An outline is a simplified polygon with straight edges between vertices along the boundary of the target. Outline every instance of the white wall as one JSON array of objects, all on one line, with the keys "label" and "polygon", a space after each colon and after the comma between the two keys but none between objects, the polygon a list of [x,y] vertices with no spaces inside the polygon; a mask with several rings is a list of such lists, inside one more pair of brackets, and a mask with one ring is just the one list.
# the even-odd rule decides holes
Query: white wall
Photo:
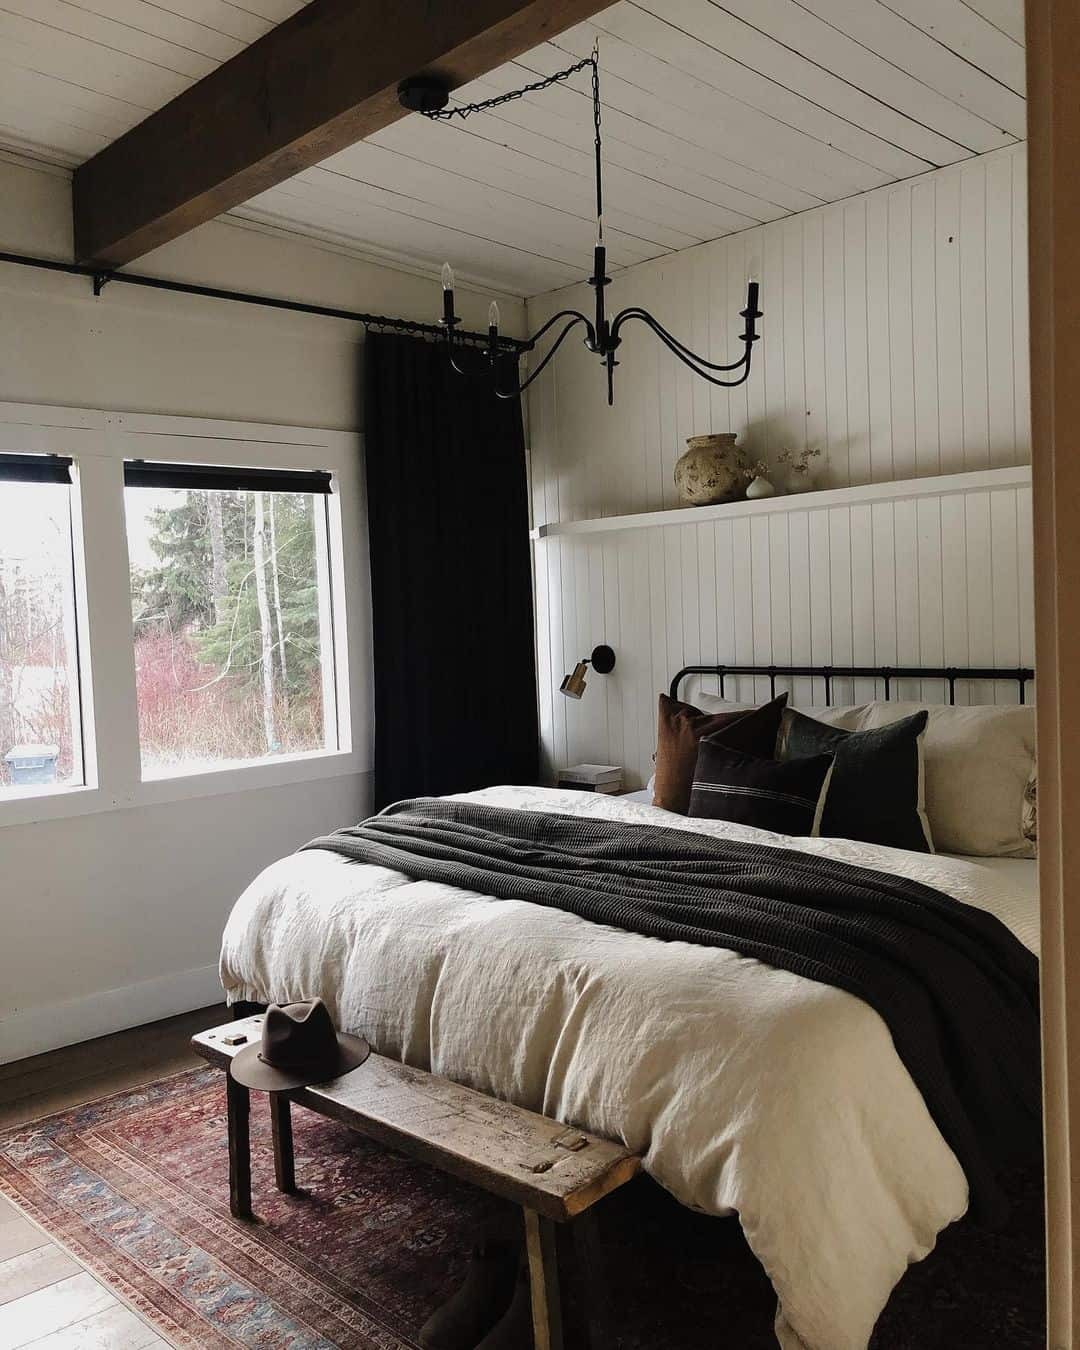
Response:
[{"label": "white wall", "polygon": [[[749,261],[760,257],[762,332],[751,379],[733,391],[714,388],[690,375],[640,324],[628,325],[619,354],[615,409],[607,409],[600,363],[569,343],[533,387],[530,404],[534,515],[537,523],[660,508],[678,504],[671,473],[689,435],[734,430],[754,458],[772,460],[782,447],[820,446],[826,452],[818,486],[858,484],[1028,462],[1030,455],[1027,321],[1025,148],[1020,145],[621,271],[607,290],[612,311],[630,303],[646,306],[679,337],[714,360],[734,360]],[[528,302],[531,328],[568,303],[590,312],[587,288],[577,287]]]},{"label": "white wall", "polygon": [[[1024,149],[1022,145],[620,272],[609,289],[612,307],[642,303],[692,346],[718,360],[733,360],[749,257],[761,256],[763,332],[750,381],[728,392],[692,378],[640,325],[628,328],[616,375],[616,407],[607,409],[599,361],[565,347],[533,387],[530,405],[533,515],[537,525],[677,507],[672,470],[689,434],[732,430],[755,457],[772,461],[783,447],[821,446],[826,453],[814,486],[836,489],[1028,463],[1029,457]],[[817,508],[811,496],[793,512],[589,535],[553,535],[536,542],[535,565],[542,738],[550,766],[585,759],[625,764],[634,783],[647,778],[654,743],[656,695],[683,664],[701,663],[1014,664],[1032,659],[1030,490],[983,487],[965,497]],[[616,647],[619,663],[611,677],[593,677],[580,704],[557,693],[563,673],[601,640]],[[565,305],[588,303],[583,287],[529,302],[531,327]],[[960,692],[978,699],[1015,698],[1015,688]]]},{"label": "white wall", "polygon": [[[23,824],[4,824],[0,805],[0,1062],[213,1001],[220,995],[215,966],[222,923],[235,896],[260,868],[316,834],[360,817],[368,800],[370,707],[353,709],[360,772]],[[362,331],[356,325],[114,285],[95,301],[87,281],[0,264],[0,401],[136,411],[361,431],[359,390]],[[438,314],[442,298],[436,280],[382,267],[291,239],[216,222],[140,261],[136,271],[423,320]],[[70,259],[70,186],[65,174],[0,159],[0,249]],[[357,623],[350,658],[369,689],[366,620]],[[459,312],[471,327],[486,322],[487,297],[460,294]],[[523,331],[523,305],[503,302],[507,332]]]},{"label": "white wall", "polygon": [[0,826],[2,941],[0,948],[0,1063],[222,1000],[216,961],[221,931],[233,899],[265,865],[326,830],[361,817],[370,799],[366,774],[15,826]]}]

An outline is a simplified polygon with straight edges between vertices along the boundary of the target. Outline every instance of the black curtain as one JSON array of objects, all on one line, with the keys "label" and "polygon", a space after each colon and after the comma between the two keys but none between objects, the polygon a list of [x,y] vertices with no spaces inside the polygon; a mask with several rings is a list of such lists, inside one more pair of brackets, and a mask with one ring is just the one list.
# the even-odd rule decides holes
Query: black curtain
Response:
[{"label": "black curtain", "polygon": [[500,783],[536,783],[539,771],[536,680],[525,455],[520,401],[496,399],[487,380],[453,374],[443,346],[407,336],[371,332],[366,339],[364,415],[372,585],[375,716],[374,795],[377,809],[400,798],[468,790]]}]

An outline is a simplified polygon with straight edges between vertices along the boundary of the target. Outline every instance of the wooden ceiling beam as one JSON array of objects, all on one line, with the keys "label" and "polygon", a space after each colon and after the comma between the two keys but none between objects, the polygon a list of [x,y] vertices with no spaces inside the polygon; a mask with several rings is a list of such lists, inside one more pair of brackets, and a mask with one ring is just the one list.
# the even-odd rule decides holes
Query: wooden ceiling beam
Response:
[{"label": "wooden ceiling beam", "polygon": [[78,261],[116,269],[406,116],[396,97],[400,80],[418,73],[438,74],[455,89],[602,10],[611,0],[314,0],[75,170],[73,200],[75,250]]}]

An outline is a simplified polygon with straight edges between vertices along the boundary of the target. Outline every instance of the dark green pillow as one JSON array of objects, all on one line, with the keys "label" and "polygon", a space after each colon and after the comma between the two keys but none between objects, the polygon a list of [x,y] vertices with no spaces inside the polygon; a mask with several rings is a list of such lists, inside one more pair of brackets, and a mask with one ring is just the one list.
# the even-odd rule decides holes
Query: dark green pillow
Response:
[{"label": "dark green pillow", "polygon": [[923,852],[934,851],[923,799],[923,762],[921,741],[929,714],[924,710],[883,727],[860,731],[845,731],[789,709],[784,713],[777,745],[777,758],[790,760],[830,753],[836,758],[820,825],[820,834]]}]

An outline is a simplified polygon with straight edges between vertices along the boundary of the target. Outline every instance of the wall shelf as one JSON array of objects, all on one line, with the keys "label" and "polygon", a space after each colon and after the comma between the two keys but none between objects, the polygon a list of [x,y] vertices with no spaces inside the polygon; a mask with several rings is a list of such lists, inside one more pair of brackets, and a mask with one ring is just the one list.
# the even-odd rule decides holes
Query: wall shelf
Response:
[{"label": "wall shelf", "polygon": [[538,540],[554,537],[685,525],[787,512],[810,511],[932,496],[940,497],[982,490],[1006,489],[1029,485],[1031,480],[1030,465],[1000,468],[774,496],[770,498],[738,501],[709,506],[674,508],[657,511],[542,524],[530,532],[531,538]]}]

